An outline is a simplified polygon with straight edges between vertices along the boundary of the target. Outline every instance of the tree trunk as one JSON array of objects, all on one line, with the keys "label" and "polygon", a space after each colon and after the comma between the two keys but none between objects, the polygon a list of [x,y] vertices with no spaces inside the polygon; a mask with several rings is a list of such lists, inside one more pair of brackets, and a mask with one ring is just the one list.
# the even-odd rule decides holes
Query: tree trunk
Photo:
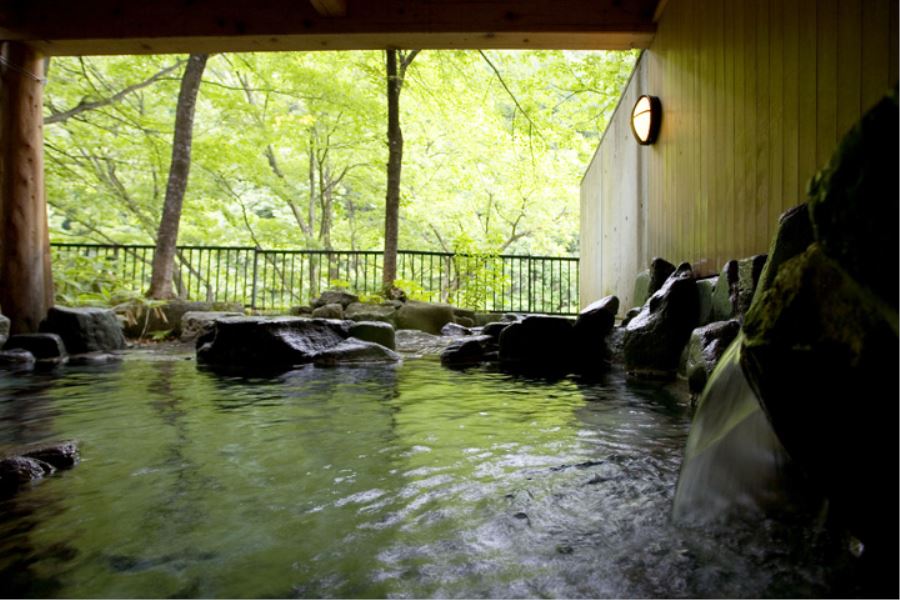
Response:
[{"label": "tree trunk", "polygon": [[403,142],[399,112],[399,99],[403,80],[398,70],[398,50],[388,48],[387,55],[388,144],[389,154],[387,169],[387,184],[385,208],[384,252],[383,261],[383,287],[385,291],[391,289],[397,273],[396,265],[397,259],[399,208]]},{"label": "tree trunk", "polygon": [[195,54],[190,56],[182,78],[176,113],[171,164],[169,174],[163,211],[158,232],[152,271],[150,288],[147,294],[150,298],[164,299],[174,297],[172,286],[176,246],[184,197],[190,168],[193,123],[197,97],[208,54]]},{"label": "tree trunk", "polygon": [[43,75],[44,61],[33,49],[19,42],[0,43],[0,121],[0,303],[5,314],[11,321],[11,334],[37,332],[40,323],[53,303],[53,291],[44,185],[42,121]]}]

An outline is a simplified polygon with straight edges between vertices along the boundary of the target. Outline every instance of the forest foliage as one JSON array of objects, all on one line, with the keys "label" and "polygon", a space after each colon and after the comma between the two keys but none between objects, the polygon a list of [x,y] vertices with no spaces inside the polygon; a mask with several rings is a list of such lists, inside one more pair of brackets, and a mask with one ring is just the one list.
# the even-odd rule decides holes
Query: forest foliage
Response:
[{"label": "forest foliage", "polygon": [[[534,52],[422,51],[407,71],[401,110],[404,144],[399,236],[401,249],[548,254],[578,253],[578,184],[635,61],[635,53],[547,51]],[[322,52],[318,53],[223,54],[210,56],[203,78],[194,123],[192,164],[181,222],[179,244],[244,245],[270,249],[291,248],[382,250],[387,146],[384,52]],[[165,195],[179,82],[187,59],[184,55],[53,58],[45,94],[45,155],[52,241],[153,244]]]}]

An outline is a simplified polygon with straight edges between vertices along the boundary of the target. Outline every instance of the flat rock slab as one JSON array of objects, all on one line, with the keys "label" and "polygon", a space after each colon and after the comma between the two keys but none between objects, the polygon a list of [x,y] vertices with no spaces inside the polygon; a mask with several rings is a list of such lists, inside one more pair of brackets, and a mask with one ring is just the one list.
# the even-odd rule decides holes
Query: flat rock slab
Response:
[{"label": "flat rock slab", "polygon": [[270,318],[264,317],[227,317],[215,321],[213,329],[199,337],[197,343],[197,363],[221,367],[269,370],[286,370],[298,365],[312,363],[320,353],[341,343],[349,336],[349,323],[342,321],[293,317]]},{"label": "flat rock slab", "polygon": [[379,344],[352,338],[348,338],[335,346],[328,348],[317,353],[313,361],[316,366],[326,366],[330,367],[350,364],[393,363],[401,360],[400,355],[393,351]]}]

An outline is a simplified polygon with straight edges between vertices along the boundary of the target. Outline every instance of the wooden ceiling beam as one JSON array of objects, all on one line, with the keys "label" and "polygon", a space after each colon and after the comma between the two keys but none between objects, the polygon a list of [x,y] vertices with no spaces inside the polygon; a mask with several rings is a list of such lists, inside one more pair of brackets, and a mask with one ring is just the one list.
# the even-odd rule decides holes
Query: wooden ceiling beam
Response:
[{"label": "wooden ceiling beam", "polygon": [[626,49],[648,47],[655,31],[653,16],[658,0],[411,0],[187,0],[79,0],[0,0],[0,39],[22,41],[49,55],[131,54],[242,51],[369,49],[400,48]]},{"label": "wooden ceiling beam", "polygon": [[346,4],[346,0],[310,0],[313,7],[321,16],[328,17],[341,17],[346,16],[346,12],[347,8]]}]

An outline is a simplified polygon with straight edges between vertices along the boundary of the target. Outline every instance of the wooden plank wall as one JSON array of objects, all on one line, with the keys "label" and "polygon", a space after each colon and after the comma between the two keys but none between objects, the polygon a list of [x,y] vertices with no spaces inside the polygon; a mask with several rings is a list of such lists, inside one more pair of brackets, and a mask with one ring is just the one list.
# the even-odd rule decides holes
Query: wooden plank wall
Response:
[{"label": "wooden plank wall", "polygon": [[[622,312],[631,306],[633,278],[656,255],[674,262],[690,261],[702,275],[716,274],[727,260],[765,252],[781,212],[803,201],[808,180],[829,158],[840,138],[898,79],[898,2],[891,0],[669,0],[661,19],[655,41],[642,57],[582,182],[581,269],[581,300],[583,305],[612,292],[620,296]],[[657,144],[640,148],[630,136],[628,121],[634,101],[642,93],[660,96],[664,119]]]}]

